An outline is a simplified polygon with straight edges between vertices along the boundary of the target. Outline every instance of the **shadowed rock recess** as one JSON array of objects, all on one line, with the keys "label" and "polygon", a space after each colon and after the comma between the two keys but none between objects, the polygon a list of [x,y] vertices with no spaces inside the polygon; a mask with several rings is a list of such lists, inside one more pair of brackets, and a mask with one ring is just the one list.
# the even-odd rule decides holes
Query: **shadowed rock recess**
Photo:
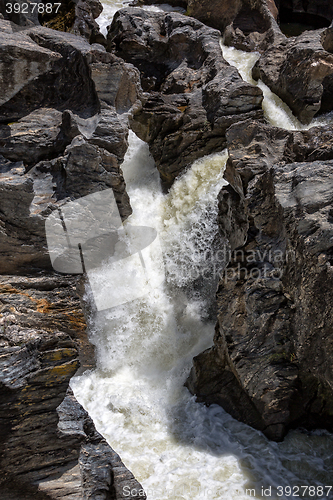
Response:
[{"label": "shadowed rock recess", "polygon": [[219,404],[235,417],[264,432],[270,439],[281,440],[289,428],[299,426],[310,428],[321,427],[333,431],[333,373],[332,369],[333,341],[332,289],[333,283],[333,135],[331,127],[313,128],[305,132],[291,132],[248,120],[231,127],[227,133],[229,158],[225,177],[230,184],[219,193],[219,223],[222,234],[229,240],[231,247],[230,261],[218,289],[218,320],[213,347],[196,357],[187,385],[200,401]]},{"label": "shadowed rock recess", "polygon": [[24,29],[6,20],[0,20],[0,63],[2,82],[0,102],[0,393],[0,496],[2,500],[58,499],[81,500],[95,499],[108,500],[145,497],[141,486],[98,432],[86,411],[80,406],[69,388],[69,381],[81,365],[81,371],[94,365],[94,351],[87,338],[85,321],[79,297],[83,295],[83,285],[78,279],[52,272],[45,236],[45,219],[50,213],[69,201],[106,189],[113,189],[121,217],[125,220],[132,212],[120,166],[128,146],[128,112],[141,92],[138,70],[111,54],[100,45],[91,45],[80,37],[25,23]]}]

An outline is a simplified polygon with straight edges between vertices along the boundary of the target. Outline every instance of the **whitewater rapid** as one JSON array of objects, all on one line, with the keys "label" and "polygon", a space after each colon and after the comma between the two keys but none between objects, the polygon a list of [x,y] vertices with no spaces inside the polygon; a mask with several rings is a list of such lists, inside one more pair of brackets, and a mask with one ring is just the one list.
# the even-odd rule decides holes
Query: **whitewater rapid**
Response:
[{"label": "whitewater rapid", "polygon": [[[214,323],[207,311],[212,308],[216,276],[205,251],[217,239],[217,194],[225,183],[223,173],[227,156],[225,150],[197,161],[188,172],[176,181],[168,194],[162,194],[159,176],[146,145],[130,132],[130,146],[122,166],[134,214],[128,219],[131,225],[154,227],[158,233],[164,260],[166,281],[145,297],[105,311],[94,312],[89,320],[89,338],[96,347],[97,368],[71,380],[71,384],[77,398],[93,418],[95,425],[144,487],[148,500],[198,500],[263,498],[262,489],[272,488],[270,498],[300,498],[277,487],[317,486],[333,484],[333,436],[324,431],[311,432],[291,431],[282,444],[270,442],[259,432],[233,419],[219,406],[198,404],[184,386],[195,356],[213,344]],[[283,105],[267,92],[265,108],[275,125],[302,128]],[[250,69],[256,60],[257,54],[246,54],[223,47],[224,56],[250,78]],[[120,7],[123,2],[110,2],[110,9]],[[96,298],[87,290],[87,300],[93,302]],[[301,498],[325,498],[306,494]]]}]

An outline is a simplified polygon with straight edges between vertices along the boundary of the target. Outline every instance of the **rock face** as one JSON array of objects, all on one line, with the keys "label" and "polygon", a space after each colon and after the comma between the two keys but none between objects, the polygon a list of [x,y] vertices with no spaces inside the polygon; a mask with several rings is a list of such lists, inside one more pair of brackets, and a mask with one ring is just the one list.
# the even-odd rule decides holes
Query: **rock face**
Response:
[{"label": "rock face", "polygon": [[91,45],[77,36],[26,23],[23,30],[7,20],[0,20],[0,68],[2,79],[2,91],[0,105],[0,250],[0,400],[0,465],[1,469],[0,494],[2,500],[64,499],[75,500],[101,499],[145,498],[144,490],[95,428],[89,416],[75,399],[68,383],[81,364],[81,370],[92,367],[94,356],[93,348],[88,342],[84,317],[76,289],[82,287],[77,278],[52,273],[46,244],[45,221],[47,216],[68,202],[105,189],[113,189],[121,218],[125,219],[132,213],[120,165],[128,147],[128,113],[141,92],[138,70],[106,51],[101,45]]},{"label": "rock face", "polygon": [[34,25],[43,25],[53,29],[70,33],[81,36],[91,43],[105,43],[105,37],[100,33],[98,24],[95,20],[101,13],[103,9],[102,5],[99,0],[66,0],[58,3],[37,1],[35,7],[31,6],[26,7],[24,0],[18,0],[15,4],[20,6],[20,8],[9,7],[7,0],[0,0],[0,12],[4,17],[4,19],[12,22],[21,27],[30,27]]},{"label": "rock face", "polygon": [[80,38],[40,27],[12,33],[9,21],[1,21],[2,31],[2,73],[12,76],[4,81],[4,93],[2,97],[0,135],[0,273],[30,272],[34,269],[51,269],[45,237],[45,218],[54,210],[69,201],[108,188],[113,189],[121,217],[125,219],[132,213],[120,165],[128,147],[127,139],[128,133],[127,112],[138,99],[141,90],[138,71],[133,66],[106,52],[103,47],[89,44]]},{"label": "rock face", "polygon": [[[315,115],[328,112],[333,109],[333,89],[332,28],[320,31],[306,31],[298,37],[287,38],[281,31],[277,23],[278,11],[273,1],[259,0],[240,0],[233,2],[218,0],[214,1],[188,0],[188,13],[194,17],[214,28],[220,29],[223,34],[225,44],[247,51],[258,51],[263,53],[253,69],[253,79],[260,79],[289,106],[301,123],[308,124]],[[301,16],[307,13],[308,17],[300,18],[299,22],[316,24],[315,18],[318,16],[331,22],[333,18],[333,7],[323,0],[323,2],[292,2],[287,0],[279,3],[278,7],[283,14],[288,11],[297,13]],[[291,18],[287,16],[284,22],[292,22]]]},{"label": "rock face", "polygon": [[238,0],[234,2],[229,2],[225,0],[216,0],[212,2],[197,0],[188,0],[188,13],[208,25],[221,30],[224,36],[224,42],[228,45],[232,45],[239,49],[250,51],[257,50],[262,46],[267,44],[267,38],[273,43],[279,31],[276,21],[278,14],[277,9],[273,0]]},{"label": "rock face", "polygon": [[[285,39],[268,48],[262,55],[253,69],[253,77],[261,80],[269,86],[271,90],[287,103],[297,118],[303,123],[309,123],[316,114],[328,112],[333,109],[333,56],[327,49],[331,49],[330,35],[331,30],[318,31],[307,31],[296,38]],[[323,44],[327,48],[325,51]]]},{"label": "rock face", "polygon": [[170,186],[177,175],[198,158],[216,151],[221,151],[225,146],[225,131],[233,122],[247,118],[257,118],[262,116],[261,106],[262,96],[260,89],[246,83],[241,78],[236,69],[232,67],[223,59],[219,43],[220,34],[197,21],[177,13],[149,13],[140,9],[128,8],[117,12],[108,33],[108,50],[114,49],[116,54],[134,65],[140,70],[143,89],[146,93],[144,97],[142,106],[133,109],[131,127],[138,136],[149,144],[150,149],[165,185]]},{"label": "rock face", "polygon": [[[28,499],[66,499],[77,500],[95,498],[109,500],[125,498],[128,490],[142,492],[142,487],[122,463],[119,457],[96,431],[93,423],[87,413],[79,404],[68,387],[69,381],[79,367],[79,356],[84,367],[91,367],[92,351],[85,334],[85,323],[79,299],[74,290],[78,279],[44,274],[37,276],[12,277],[0,276],[0,360],[1,368],[0,385],[1,401],[0,406],[1,472],[0,487],[1,497],[7,500],[21,498]],[[129,498],[140,498],[134,494]]]},{"label": "rock face", "polygon": [[333,428],[333,397],[332,388],[333,374],[330,360],[333,353],[331,291],[333,283],[333,262],[332,258],[333,238],[332,198],[333,174],[333,135],[330,127],[313,129],[305,132],[290,132],[259,123],[247,121],[231,127],[227,134],[230,157],[225,178],[231,183],[219,195],[219,222],[222,233],[229,240],[231,247],[230,262],[218,290],[218,321],[213,347],[195,358],[188,385],[201,401],[220,404],[235,417],[262,431],[271,439],[281,440],[289,428],[296,426]]}]

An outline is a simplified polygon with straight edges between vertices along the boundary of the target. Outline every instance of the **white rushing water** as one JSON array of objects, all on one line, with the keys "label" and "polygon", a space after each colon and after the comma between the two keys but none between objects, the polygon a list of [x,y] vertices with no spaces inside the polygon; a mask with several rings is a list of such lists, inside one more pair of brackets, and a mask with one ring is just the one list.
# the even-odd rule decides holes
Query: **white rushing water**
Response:
[{"label": "white rushing water", "polygon": [[[71,380],[77,398],[89,412],[99,430],[142,484],[149,500],[208,500],[218,499],[245,500],[249,498],[299,498],[304,491],[303,498],[333,498],[328,489],[297,490],[301,486],[331,486],[333,479],[333,437],[325,432],[290,432],[283,443],[270,442],[259,432],[233,419],[219,406],[198,404],[184,386],[195,355],[212,345],[214,325],[207,313],[216,283],[211,267],[204,259],[204,251],[214,244],[217,233],[217,194],[224,184],[223,173],[227,153],[221,152],[196,162],[188,172],[175,182],[169,194],[162,194],[158,173],[146,145],[131,132],[129,149],[122,167],[134,212],[128,221],[133,225],[154,227],[159,235],[165,262],[166,282],[145,297],[114,308],[96,313],[91,318],[89,328],[90,339],[96,346],[97,368]],[[247,54],[236,63],[242,65],[241,71],[248,72],[257,55]],[[275,102],[281,121],[285,125],[289,116],[284,107]],[[228,60],[236,56],[232,49],[222,49]],[[267,94],[267,114],[272,105]],[[261,495],[264,486],[267,495]],[[117,1],[110,5],[118,8]]]},{"label": "white rushing water", "polygon": [[[130,6],[131,3],[130,0],[103,0],[103,11],[99,17],[96,20],[99,25],[101,32],[106,36],[107,32],[107,28],[111,23],[113,17],[117,10]],[[174,11],[184,13],[185,9],[178,7],[173,7],[166,3],[167,4],[151,5],[140,7],[148,11],[155,12],[167,12]]]},{"label": "white rushing water", "polygon": [[262,108],[266,116],[272,125],[289,130],[306,130],[315,126],[322,126],[328,123],[333,123],[333,112],[314,118],[309,125],[302,124],[293,114],[289,107],[260,80],[257,83],[252,77],[252,68],[261,55],[257,52],[249,53],[224,45],[221,40],[221,47],[224,58],[229,64],[236,67],[244,80],[251,84],[256,85],[262,90],[264,97]]}]

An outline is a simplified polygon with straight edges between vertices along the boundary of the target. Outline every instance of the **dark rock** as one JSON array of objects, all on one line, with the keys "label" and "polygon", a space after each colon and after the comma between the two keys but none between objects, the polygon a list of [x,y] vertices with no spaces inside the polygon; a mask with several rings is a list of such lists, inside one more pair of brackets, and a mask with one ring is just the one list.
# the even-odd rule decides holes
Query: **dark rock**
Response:
[{"label": "dark rock", "polygon": [[79,353],[81,369],[93,368],[94,364],[94,351],[92,346],[88,341],[86,331],[86,324],[79,297],[83,296],[81,278],[40,273],[36,275],[14,276],[0,276],[0,300],[1,304],[0,315],[0,321],[3,329],[10,325],[19,324],[21,328],[37,330],[41,328],[51,333],[55,331],[61,331],[71,336]]},{"label": "dark rock", "polygon": [[110,53],[104,51],[99,47],[98,51],[93,49],[89,54],[88,59],[89,65],[97,94],[100,100],[115,108],[118,113],[122,114],[128,111],[140,98],[142,92],[139,71],[131,64],[126,63],[121,59]]},{"label": "dark rock", "polygon": [[109,105],[114,106],[119,113],[126,113],[139,97],[141,90],[138,70],[115,56],[106,52],[104,48],[97,44],[91,45],[80,37],[41,27],[30,28],[23,31],[12,32],[11,23],[0,20],[0,36],[1,44],[0,57],[1,71],[4,76],[0,106],[1,123],[15,122],[39,108],[53,108],[61,111],[70,110],[84,118],[93,116],[100,111],[100,102],[104,101]]},{"label": "dark rock", "polygon": [[200,0],[188,0],[188,13],[208,25],[220,30],[224,36],[224,43],[246,51],[260,50],[262,47],[267,46],[268,40],[273,44],[280,33],[277,23],[278,11],[273,0],[238,0],[231,3],[225,0],[204,1]]},{"label": "dark rock", "polygon": [[53,9],[51,13],[44,12],[39,18],[40,24],[52,29],[71,33],[75,35],[81,36],[91,43],[105,43],[105,39],[99,30],[99,26],[95,20],[101,14],[103,7],[99,0],[66,0],[60,4],[59,10]]},{"label": "dark rock", "polygon": [[116,156],[101,148],[86,142],[82,136],[77,136],[67,149],[64,156],[48,161],[42,161],[26,173],[21,163],[10,163],[4,161],[4,173],[0,174],[0,208],[1,212],[0,221],[0,273],[12,273],[21,272],[25,269],[32,269],[50,268],[50,263],[46,241],[45,230],[45,218],[54,210],[65,202],[97,191],[112,188],[117,202],[120,214],[123,219],[127,218],[132,212],[125,188],[125,183]]},{"label": "dark rock", "polygon": [[235,68],[230,67],[223,58],[219,43],[220,33],[195,20],[179,14],[149,13],[140,9],[130,8],[117,11],[108,33],[108,48],[115,50],[117,55],[136,66],[140,71],[143,90],[147,92],[142,104],[132,107],[131,127],[140,138],[148,143],[165,186],[170,186],[175,178],[187,167],[200,157],[221,150],[225,147],[225,131],[233,122],[250,117],[259,119],[262,115],[261,105],[262,97],[261,90],[243,81]]},{"label": "dark rock", "polygon": [[[2,14],[4,19],[12,22],[21,27],[30,27],[35,25],[39,25],[38,14],[38,5],[35,8],[23,6],[25,0],[19,0],[16,2],[9,2],[6,0],[0,0],[0,14]],[[20,6],[14,9],[14,4]],[[37,0],[36,3],[43,3],[39,0]]]},{"label": "dark rock", "polygon": [[231,246],[230,261],[218,289],[218,322],[213,347],[195,358],[188,385],[201,402],[220,404],[235,417],[262,431],[271,439],[281,440],[289,428],[299,426],[310,428],[321,427],[333,431],[333,415],[332,370],[330,359],[332,352],[332,316],[330,296],[333,283],[332,251],[333,245],[332,193],[333,181],[333,136],[331,128],[313,128],[305,132],[291,132],[247,121],[231,127],[227,134],[230,156],[226,176],[231,185],[221,190],[219,223],[223,234],[228,238]]},{"label": "dark rock", "polygon": [[[146,498],[141,486],[94,427],[93,422],[68,389],[70,378],[77,372],[80,357],[81,370],[94,367],[94,352],[86,336],[84,316],[75,287],[82,289],[83,284],[75,278],[46,273],[51,267],[45,236],[45,220],[50,213],[69,201],[112,188],[122,220],[129,216],[131,209],[120,166],[126,152],[128,131],[127,114],[141,92],[138,70],[105,51],[100,45],[90,45],[81,38],[42,27],[18,26],[0,19],[1,55],[3,90],[0,107],[0,274],[13,273],[17,276],[0,276],[0,394],[0,462],[1,466],[0,497],[5,500],[63,499],[76,500],[97,498],[108,500],[127,498]],[[97,9],[99,2],[90,2],[91,8]]]},{"label": "dark rock", "polygon": [[309,0],[306,2],[299,0],[274,0],[279,10],[279,15],[281,22],[292,23],[300,23],[314,25],[319,28],[326,26],[333,20],[333,6],[330,0]]},{"label": "dark rock", "polygon": [[[39,26],[30,30],[18,31],[9,36],[7,31],[1,33],[1,49],[2,73],[6,75],[4,87],[5,91],[0,108],[1,122],[6,123],[16,121],[40,107],[53,108],[60,110],[70,109],[79,113],[84,113],[88,116],[94,114],[100,110],[97,96],[85,56],[91,49],[90,45],[82,39],[73,35],[60,33]],[[0,21],[1,25],[7,30],[11,26],[8,21]]]},{"label": "dark rock", "polygon": [[[14,2],[7,2],[7,0],[0,0],[0,14],[3,14],[5,20],[7,20],[22,28],[27,28],[36,25],[43,25],[52,29],[66,32],[81,36],[91,43],[105,43],[105,37],[99,32],[99,27],[95,19],[101,14],[103,7],[99,0],[66,0],[56,3],[38,0],[34,6],[22,0],[18,0]],[[53,6],[50,11],[50,4]],[[11,9],[8,4],[12,5]],[[14,3],[16,7],[13,7]]]},{"label": "dark rock", "polygon": [[[297,118],[303,123],[309,123],[316,114],[327,112],[333,110],[333,55],[325,50],[321,42],[322,35],[325,43],[325,37],[322,31],[307,31],[296,38],[286,39],[267,49],[262,55],[254,67],[252,72],[255,79],[260,79],[269,86],[271,90],[287,103]],[[328,37],[325,45],[329,47],[329,39]]]},{"label": "dark rock", "polygon": [[[74,198],[85,196],[105,189],[112,188],[116,199],[121,217],[125,219],[132,213],[128,196],[125,190],[125,182],[120,168],[118,165],[116,156],[103,149],[88,143],[84,140],[82,136],[78,136],[66,150],[65,167],[66,179],[63,185],[67,193]],[[57,161],[62,161],[65,159],[60,159]]]},{"label": "dark rock", "polygon": [[[0,211],[0,273],[13,273],[50,268],[45,235],[45,220],[47,216],[65,202],[105,189],[113,189],[120,214],[123,220],[132,213],[120,165],[128,147],[128,112],[137,101],[141,92],[138,70],[96,45],[92,46],[77,36],[39,27],[9,34],[11,25],[6,21],[0,21],[3,28],[3,71],[18,77],[7,81],[0,110],[3,123],[0,127]],[[23,49],[16,54],[20,57],[13,59],[11,49],[17,46]],[[24,70],[30,65],[32,69],[26,81]],[[43,61],[39,71],[37,61]],[[40,107],[46,101],[49,107]],[[54,60],[59,65],[55,69]]]},{"label": "dark rock", "polygon": [[11,123],[7,125],[0,125],[0,154],[13,162],[21,161],[26,165],[36,164],[39,160],[53,158],[64,151],[65,147],[70,144],[73,137],[67,135],[66,124],[64,124],[63,114],[59,111],[52,109],[41,108],[22,118],[17,122]]},{"label": "dark rock", "polygon": [[[141,486],[98,432],[87,413],[76,400],[67,385],[79,366],[79,356],[82,367],[91,367],[92,348],[88,341],[80,301],[75,291],[78,279],[52,275],[42,274],[38,276],[26,276],[22,277],[2,276],[0,280],[0,338],[1,362],[0,391],[1,395],[0,412],[1,468],[0,489],[1,497],[10,500],[21,498],[29,500],[49,498],[79,500],[83,498],[98,498],[108,500],[124,499],[124,487],[142,492],[140,498],[145,497]],[[130,498],[138,498],[139,495],[125,495]]]},{"label": "dark rock", "polygon": [[324,30],[321,37],[321,42],[324,49],[328,52],[333,53],[333,25],[331,25],[328,29]]},{"label": "dark rock", "polygon": [[188,0],[188,13],[194,17],[222,31],[228,26],[234,23],[235,29],[239,28],[244,32],[263,32],[267,30],[267,12],[270,12],[272,16],[276,19],[278,14],[277,9],[273,1],[237,0],[233,3],[223,0],[210,2],[199,0]]}]

